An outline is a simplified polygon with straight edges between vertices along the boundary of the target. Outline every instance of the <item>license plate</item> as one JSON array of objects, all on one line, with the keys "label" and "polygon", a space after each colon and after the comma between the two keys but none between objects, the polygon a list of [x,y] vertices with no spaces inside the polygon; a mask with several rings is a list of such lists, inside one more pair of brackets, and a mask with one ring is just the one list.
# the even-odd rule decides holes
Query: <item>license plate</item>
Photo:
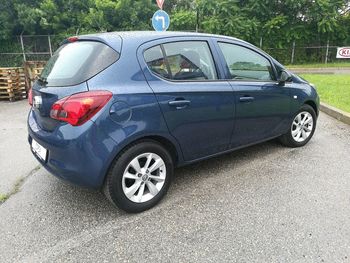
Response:
[{"label": "license plate", "polygon": [[36,156],[38,156],[41,160],[46,161],[47,153],[47,149],[46,149],[33,139],[31,144],[32,150]]}]

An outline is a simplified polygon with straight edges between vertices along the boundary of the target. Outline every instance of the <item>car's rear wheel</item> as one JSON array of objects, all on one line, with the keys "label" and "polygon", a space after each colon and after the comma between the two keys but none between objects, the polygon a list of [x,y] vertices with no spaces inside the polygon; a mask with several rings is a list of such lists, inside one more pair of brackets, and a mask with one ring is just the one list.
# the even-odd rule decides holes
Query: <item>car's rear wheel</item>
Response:
[{"label": "car's rear wheel", "polygon": [[299,147],[303,146],[309,142],[313,135],[316,127],[316,122],[317,118],[316,114],[314,110],[311,106],[307,105],[303,105],[299,111],[295,115],[288,131],[288,132],[280,137],[280,141],[286,146],[291,147]]},{"label": "car's rear wheel", "polygon": [[150,208],[157,204],[163,198],[167,191],[171,182],[174,167],[172,159],[167,150],[161,145],[155,141],[145,140],[131,146],[121,153],[112,166],[108,174],[105,182],[104,191],[108,199],[116,206],[128,212],[141,212]]}]

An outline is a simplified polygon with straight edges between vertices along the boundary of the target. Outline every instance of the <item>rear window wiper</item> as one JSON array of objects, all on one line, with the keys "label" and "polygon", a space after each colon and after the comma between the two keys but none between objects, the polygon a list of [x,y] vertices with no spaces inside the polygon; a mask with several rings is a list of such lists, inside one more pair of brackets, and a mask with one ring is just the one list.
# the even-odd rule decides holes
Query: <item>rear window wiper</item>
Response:
[{"label": "rear window wiper", "polygon": [[47,79],[40,76],[36,79],[40,82],[42,82],[40,83],[45,85],[48,84]]}]

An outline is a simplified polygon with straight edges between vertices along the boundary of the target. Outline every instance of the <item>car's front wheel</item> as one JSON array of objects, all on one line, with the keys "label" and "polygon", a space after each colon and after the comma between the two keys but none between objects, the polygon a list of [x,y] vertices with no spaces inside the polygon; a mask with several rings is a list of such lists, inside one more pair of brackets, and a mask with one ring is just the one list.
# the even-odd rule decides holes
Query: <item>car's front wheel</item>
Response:
[{"label": "car's front wheel", "polygon": [[288,132],[280,137],[280,141],[286,146],[291,147],[299,147],[303,146],[309,142],[313,135],[315,131],[317,118],[316,114],[314,110],[311,106],[307,105],[303,105],[299,111],[295,115],[288,131]]},{"label": "car's front wheel", "polygon": [[104,189],[105,194],[112,203],[118,207],[128,212],[141,212],[150,208],[157,204],[165,195],[170,184],[174,168],[172,158],[166,149],[158,143],[150,140],[146,140],[132,145],[124,151],[115,161],[106,179]]}]

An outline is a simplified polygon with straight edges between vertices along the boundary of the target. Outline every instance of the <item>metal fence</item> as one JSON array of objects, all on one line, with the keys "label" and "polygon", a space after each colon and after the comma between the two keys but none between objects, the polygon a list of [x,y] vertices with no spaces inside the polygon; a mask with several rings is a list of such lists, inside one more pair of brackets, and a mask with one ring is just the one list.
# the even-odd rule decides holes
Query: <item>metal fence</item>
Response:
[{"label": "metal fence", "polygon": [[[23,35],[19,36],[16,36],[8,40],[0,40],[0,67],[13,67],[22,66],[24,61],[47,61],[55,50],[56,50],[63,39],[67,37],[62,35]],[[262,43],[262,40],[258,45],[264,50],[282,63],[287,65],[292,64],[323,63],[346,62],[344,59],[336,59],[337,45],[330,43],[324,46],[300,46],[294,42],[285,46],[288,48],[261,47]]]},{"label": "metal fence", "polygon": [[22,66],[25,61],[47,61],[58,47],[61,42],[64,38],[63,36],[51,35],[20,35],[7,40],[0,40],[0,67],[15,67]]},{"label": "metal fence", "polygon": [[346,62],[346,60],[336,58],[338,46],[333,45],[319,46],[297,46],[293,43],[292,46],[288,48],[264,48],[262,49],[274,57],[283,64],[289,65],[296,64],[325,63],[323,64],[332,63],[337,63]]}]

